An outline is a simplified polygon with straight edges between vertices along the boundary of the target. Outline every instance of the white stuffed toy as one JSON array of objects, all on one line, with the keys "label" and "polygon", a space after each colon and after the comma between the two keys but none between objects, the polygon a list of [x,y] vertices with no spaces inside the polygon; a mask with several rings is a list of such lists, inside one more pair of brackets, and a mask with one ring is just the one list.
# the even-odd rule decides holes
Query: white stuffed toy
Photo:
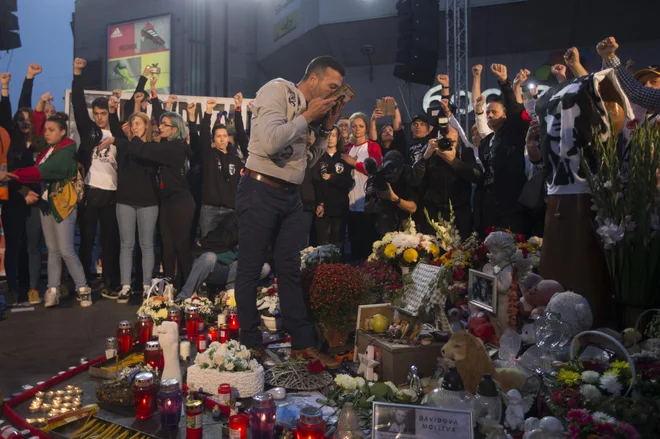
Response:
[{"label": "white stuffed toy", "polygon": [[555,294],[551,299],[546,308],[546,313],[551,312],[561,315],[561,320],[570,324],[579,332],[587,331],[593,326],[593,318],[589,303],[584,297],[571,291]]}]

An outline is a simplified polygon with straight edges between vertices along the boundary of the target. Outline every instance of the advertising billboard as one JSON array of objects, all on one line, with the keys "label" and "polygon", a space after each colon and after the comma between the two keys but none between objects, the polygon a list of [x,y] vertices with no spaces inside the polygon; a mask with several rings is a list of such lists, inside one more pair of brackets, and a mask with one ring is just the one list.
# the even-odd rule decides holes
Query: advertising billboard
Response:
[{"label": "advertising billboard", "polygon": [[107,90],[134,91],[139,78],[147,66],[152,66],[152,74],[158,75],[157,89],[160,94],[168,94],[170,90],[170,58],[171,36],[171,18],[169,14],[120,24],[109,25],[108,30]]}]

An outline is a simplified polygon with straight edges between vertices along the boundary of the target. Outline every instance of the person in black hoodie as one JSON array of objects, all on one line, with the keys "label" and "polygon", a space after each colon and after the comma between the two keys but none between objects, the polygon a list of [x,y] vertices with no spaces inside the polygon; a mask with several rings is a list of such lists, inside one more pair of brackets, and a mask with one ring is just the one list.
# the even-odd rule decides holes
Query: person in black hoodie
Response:
[{"label": "person in black hoodie", "polygon": [[89,115],[84,94],[82,72],[87,64],[85,60],[76,57],[74,61],[74,74],[71,97],[76,125],[79,134],[80,142],[77,153],[77,161],[82,164],[85,171],[85,196],[79,207],[80,247],[79,256],[89,282],[91,266],[97,264],[91,259],[96,237],[97,226],[100,221],[100,238],[104,283],[101,289],[102,296],[111,299],[117,299],[118,295],[116,288],[119,284],[119,262],[120,244],[118,239],[119,233],[116,212],[117,168],[117,150],[112,144],[102,152],[97,147],[101,140],[112,136],[110,129],[108,99],[103,96],[92,101],[93,120]]},{"label": "person in black hoodie", "polygon": [[[181,269],[181,277],[184,282],[190,272],[193,262],[190,231],[195,209],[195,203],[189,188],[185,173],[186,164],[192,155],[191,149],[186,141],[188,135],[185,121],[178,113],[166,112],[160,118],[161,143],[136,143],[112,137],[103,140],[99,146],[99,150],[104,150],[114,144],[121,150],[125,148],[128,154],[150,161],[158,165],[157,177],[160,190],[160,228],[163,246],[163,271],[166,278],[175,279],[177,261]],[[167,295],[174,296],[174,291],[170,290]]]},{"label": "person in black hoodie", "polygon": [[316,222],[317,244],[321,245],[332,244],[343,250],[345,238],[346,223],[349,209],[349,203],[348,194],[353,183],[350,166],[349,168],[340,156],[346,151],[339,127],[335,125],[328,137],[328,150],[319,160],[312,170],[311,174],[314,182],[316,209]]},{"label": "person in black hoodie", "polygon": [[[22,185],[15,181],[9,181],[8,186],[9,199],[2,202],[2,225],[6,241],[5,254],[5,266],[8,288],[6,296],[8,305],[12,306],[18,304],[18,280],[21,244],[24,239],[27,243],[29,278],[28,300],[33,306],[42,302],[37,289],[41,270],[41,255],[40,250],[41,230],[40,211],[38,205],[40,184]],[[46,118],[43,112],[44,106],[52,97],[48,92],[42,96],[35,112],[31,109],[32,90],[34,77],[43,71],[39,64],[30,64],[23,85],[19,101],[19,109],[12,119],[9,95],[9,84],[11,77],[9,73],[3,73],[0,77],[2,88],[2,97],[0,101],[0,126],[6,129],[10,137],[10,144],[7,153],[7,171],[11,172],[16,169],[34,166],[35,157],[45,148],[45,142],[42,137],[44,123]]]},{"label": "person in black hoodie", "polygon": [[[199,223],[202,238],[217,227],[226,215],[235,210],[236,192],[243,165],[239,157],[228,152],[228,140],[229,136],[227,128],[223,125],[215,125],[211,136],[211,118],[213,110],[217,103],[215,99],[208,99],[206,106],[206,110],[201,123],[199,138],[199,150],[202,158],[203,176],[202,204]],[[189,122],[192,131],[196,129],[193,122]]]},{"label": "person in black hoodie", "polygon": [[[136,223],[141,253],[143,296],[151,286],[151,279],[155,262],[154,249],[154,236],[159,213],[156,180],[156,166],[153,162],[130,155],[125,147],[117,151],[118,171],[118,181],[116,214],[119,227],[119,234],[121,246],[120,257],[120,268],[122,288],[117,299],[119,303],[127,303],[132,293],[131,279],[136,232]],[[149,118],[145,113],[139,112],[131,115],[128,120],[130,128],[128,139],[133,143],[140,144],[151,142],[152,131]],[[125,139],[116,111],[119,100],[115,97],[111,97],[109,102],[111,131],[116,138]]]}]

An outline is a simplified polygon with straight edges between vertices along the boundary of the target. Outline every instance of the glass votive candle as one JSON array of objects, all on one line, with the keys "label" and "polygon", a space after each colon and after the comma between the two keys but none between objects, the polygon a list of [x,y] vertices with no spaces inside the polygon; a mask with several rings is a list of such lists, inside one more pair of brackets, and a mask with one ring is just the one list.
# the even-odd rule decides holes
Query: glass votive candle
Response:
[{"label": "glass votive candle", "polygon": [[53,401],[53,404],[52,402],[51,406],[53,409],[57,409],[61,408],[61,402],[59,401]]},{"label": "glass votive candle", "polygon": [[250,413],[250,430],[253,439],[274,439],[274,433],[277,407],[276,407],[273,396],[269,393],[259,393],[253,397],[252,406]]},{"label": "glass votive candle", "polygon": [[231,331],[238,331],[239,327],[238,316],[236,312],[232,311],[230,311],[227,316],[227,320],[230,332]]},{"label": "glass votive candle", "polygon": [[108,337],[107,339],[106,337],[105,348],[105,353],[106,359],[114,358],[117,354],[118,350],[118,341],[116,337]]},{"label": "glass votive candle", "polygon": [[41,408],[42,411],[47,413],[48,412],[52,409],[52,405],[49,403],[43,403],[40,408]]},{"label": "glass votive candle", "polygon": [[186,403],[186,439],[202,439],[203,435],[203,405],[202,401],[196,400],[188,400]]},{"label": "glass votive candle", "polygon": [[147,314],[140,314],[138,317],[138,325],[137,329],[138,337],[138,344],[145,344],[152,339],[153,333],[154,322],[151,316]]},{"label": "glass votive candle", "polygon": [[192,341],[196,341],[197,336],[199,315],[198,312],[198,308],[193,306],[186,307],[186,323],[187,339],[192,342]]},{"label": "glass votive candle", "polygon": [[42,391],[40,391],[35,394],[35,396],[36,398],[43,399],[45,398],[45,393]]},{"label": "glass votive candle", "polygon": [[63,390],[59,390],[55,391],[55,393],[56,398],[57,397],[61,397],[60,398],[66,395],[66,392]]},{"label": "glass votive candle", "polygon": [[33,404],[29,406],[29,412],[32,413],[36,413],[40,411],[41,411],[41,409],[40,405],[35,405]]},{"label": "glass votive candle", "polygon": [[206,351],[208,343],[206,334],[202,331],[202,332],[198,333],[197,340],[197,351],[198,353],[202,353]]},{"label": "glass votive candle", "polygon": [[73,388],[69,389],[68,389],[65,391],[67,396],[71,396],[76,394],[76,390]]},{"label": "glass votive candle", "polygon": [[47,391],[45,395],[47,399],[52,399],[54,396],[54,391]]},{"label": "glass votive candle", "polygon": [[218,340],[218,327],[216,326],[210,326],[208,329],[208,336],[210,343],[217,342]]},{"label": "glass votive candle", "polygon": [[167,320],[170,321],[177,323],[179,329],[179,333],[181,333],[182,329],[181,324],[181,310],[177,307],[173,307],[168,309],[168,313]]},{"label": "glass votive candle", "polygon": [[223,344],[226,343],[229,337],[229,332],[228,325],[226,324],[222,324],[219,328],[219,342]]},{"label": "glass votive candle", "polygon": [[239,439],[246,439],[247,437],[248,423],[249,425],[250,419],[248,415],[242,414],[238,414],[230,416],[229,421],[229,434],[230,438]]},{"label": "glass votive candle", "polygon": [[71,402],[73,398],[71,395],[66,395],[68,396],[64,396],[62,399],[63,402]]},{"label": "glass votive candle", "polygon": [[136,420],[144,420],[150,417],[154,409],[155,388],[154,383],[154,377],[152,373],[148,372],[143,372],[138,374],[135,378],[133,389],[134,393],[136,412]]},{"label": "glass votive candle", "polygon": [[178,380],[174,379],[162,381],[160,390],[157,396],[159,417],[160,417],[161,428],[167,430],[178,428],[181,418],[181,410],[183,402],[183,395]]},{"label": "glass votive candle", "polygon": [[145,346],[144,357],[145,363],[149,365],[154,369],[161,369],[162,367],[160,360],[161,356],[161,349],[159,341],[148,341]]},{"label": "glass votive candle", "polygon": [[222,313],[220,314],[218,314],[217,322],[217,326],[219,327],[224,324],[226,324],[226,315]]},{"label": "glass votive candle", "polygon": [[59,416],[60,413],[58,408],[58,410],[52,409],[54,410],[49,411],[47,415],[49,419],[50,418],[53,418]]},{"label": "glass votive candle", "polygon": [[66,402],[62,404],[62,408],[70,409],[72,408],[72,404],[70,402]]},{"label": "glass votive candle", "polygon": [[125,320],[119,322],[119,325],[117,331],[118,349],[118,353],[121,354],[128,352],[133,348],[134,341],[133,328],[132,322]]}]

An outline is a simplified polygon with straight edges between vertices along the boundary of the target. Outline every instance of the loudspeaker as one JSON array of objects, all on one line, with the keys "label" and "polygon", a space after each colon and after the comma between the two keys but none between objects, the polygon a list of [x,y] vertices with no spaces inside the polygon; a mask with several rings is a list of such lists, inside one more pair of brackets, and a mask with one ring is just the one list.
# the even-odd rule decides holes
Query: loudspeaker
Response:
[{"label": "loudspeaker", "polygon": [[19,34],[15,31],[19,31],[18,17],[13,13],[17,11],[17,0],[0,0],[0,51],[6,51],[21,47],[21,42]]},{"label": "loudspeaker", "polygon": [[434,83],[437,69],[439,45],[440,17],[438,0],[402,0],[397,5],[399,21],[398,26],[397,54],[396,59],[397,64],[394,69],[394,76],[407,82],[421,84],[430,86]]}]

